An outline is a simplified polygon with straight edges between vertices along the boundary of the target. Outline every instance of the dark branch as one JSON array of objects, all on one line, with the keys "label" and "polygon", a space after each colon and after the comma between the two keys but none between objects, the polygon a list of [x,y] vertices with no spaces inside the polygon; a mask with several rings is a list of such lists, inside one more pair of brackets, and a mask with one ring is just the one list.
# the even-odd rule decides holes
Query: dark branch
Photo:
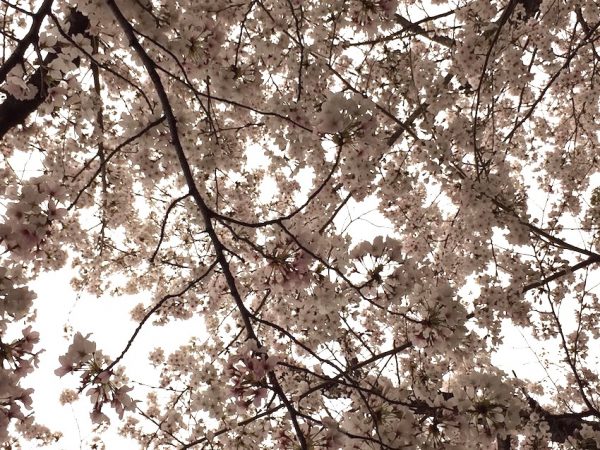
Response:
[{"label": "dark branch", "polygon": [[[61,51],[60,44],[54,47],[55,53],[49,53],[44,59],[40,66],[26,82],[37,90],[33,98],[25,100],[18,100],[10,94],[0,106],[0,140],[4,137],[9,130],[18,125],[23,124],[27,117],[32,113],[38,109],[48,96],[49,88],[53,83],[48,76],[48,65],[57,58]],[[69,17],[70,26],[67,33],[72,36],[85,33],[90,25],[88,18],[78,11],[73,8]]]},{"label": "dark branch", "polygon": [[22,64],[25,52],[30,45],[34,44],[38,37],[41,25],[45,18],[50,12],[53,0],[45,0],[37,12],[33,17],[33,22],[30,29],[23,39],[19,42],[11,55],[0,68],[0,83],[3,83],[6,79],[7,74],[15,67],[20,64]]}]

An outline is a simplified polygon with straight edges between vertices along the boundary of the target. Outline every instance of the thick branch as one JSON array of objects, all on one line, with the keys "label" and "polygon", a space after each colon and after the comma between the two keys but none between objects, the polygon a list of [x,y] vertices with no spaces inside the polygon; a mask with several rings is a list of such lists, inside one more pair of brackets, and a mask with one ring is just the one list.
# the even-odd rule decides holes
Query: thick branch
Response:
[{"label": "thick branch", "polygon": [[0,83],[3,83],[6,79],[7,74],[17,65],[22,63],[25,52],[29,46],[33,44],[38,38],[41,25],[43,21],[50,11],[52,6],[53,0],[45,0],[37,12],[33,17],[33,21],[30,29],[26,35],[19,42],[11,55],[0,68]]},{"label": "thick branch", "polygon": [[[27,117],[32,113],[38,109],[41,104],[45,101],[48,95],[48,65],[57,58],[60,51],[60,45],[54,47],[55,53],[49,53],[44,59],[40,66],[26,82],[38,90],[32,99],[20,100],[10,95],[5,100],[0,106],[0,140],[4,137],[9,130],[18,125],[23,124]],[[90,26],[88,18],[75,9],[72,9],[69,17],[70,27],[68,33],[72,36],[79,34],[83,34]]]}]

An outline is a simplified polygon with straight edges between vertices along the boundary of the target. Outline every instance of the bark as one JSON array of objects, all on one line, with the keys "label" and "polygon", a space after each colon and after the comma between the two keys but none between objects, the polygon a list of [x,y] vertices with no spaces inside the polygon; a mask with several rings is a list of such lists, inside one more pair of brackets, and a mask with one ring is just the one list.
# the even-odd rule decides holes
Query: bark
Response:
[{"label": "bark", "polygon": [[[54,47],[55,53],[49,53],[44,59],[42,63],[26,82],[38,89],[33,99],[24,100],[20,100],[8,94],[5,100],[0,106],[0,139],[4,138],[7,132],[18,125],[22,125],[28,116],[38,109],[41,104],[45,101],[48,95],[48,88],[51,87],[52,81],[48,79],[48,65],[57,58],[61,51],[60,44]],[[70,24],[68,31],[69,36],[74,36],[78,34],[83,34],[89,27],[89,22],[88,18],[75,9],[72,9],[68,20]],[[23,62],[23,54],[20,55],[20,61],[13,57],[15,53],[5,62],[14,65]],[[38,36],[29,36],[32,41]]]}]

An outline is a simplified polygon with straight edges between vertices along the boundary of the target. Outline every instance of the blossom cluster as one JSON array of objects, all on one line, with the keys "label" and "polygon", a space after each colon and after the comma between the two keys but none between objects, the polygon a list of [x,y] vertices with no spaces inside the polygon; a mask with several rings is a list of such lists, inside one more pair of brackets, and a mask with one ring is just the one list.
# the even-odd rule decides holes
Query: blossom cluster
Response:
[{"label": "blossom cluster", "polygon": [[[105,369],[105,365],[110,363],[109,359],[96,349],[96,344],[88,339],[89,337],[77,332],[74,336],[73,341],[68,348],[67,353],[59,357],[60,367],[55,370],[55,374],[61,377],[69,373],[80,372],[81,382],[80,391],[91,385],[86,394],[90,397],[93,407],[90,415],[93,422],[98,423],[111,421],[102,411],[103,406],[108,403],[117,413],[121,420],[125,411],[135,411],[135,401],[127,394],[132,389],[117,380],[113,371]],[[63,395],[63,401],[68,402],[73,401],[73,395]]]},{"label": "blossom cluster", "polygon": [[51,227],[53,223],[61,218],[66,214],[66,210],[58,205],[65,199],[65,189],[60,184],[41,178],[31,180],[19,189],[15,187],[7,189],[4,194],[10,201],[6,207],[4,224],[0,224],[0,242],[15,256],[26,260],[34,257],[39,253],[45,240],[52,232]]},{"label": "blossom cluster", "polygon": [[351,133],[358,132],[370,122],[372,118],[371,110],[372,106],[369,101],[356,95],[348,97],[342,92],[330,94],[321,106],[321,109],[316,118],[315,130],[324,133],[330,134],[341,133],[349,136]]},{"label": "blossom cluster", "polygon": [[[124,375],[86,334],[76,333],[55,374],[80,374],[80,390],[64,390],[61,401],[68,404],[87,392],[95,422],[107,422],[109,406],[126,422],[125,433],[146,448],[194,447],[251,448],[492,448],[503,440],[527,448],[568,446],[572,439],[598,442],[597,374],[594,347],[599,337],[598,260],[600,114],[597,51],[599,6],[594,1],[422,0],[290,0],[250,1],[223,0],[61,1],[4,2],[0,86],[0,325],[1,374],[0,427],[29,438],[36,429],[25,412],[32,398],[23,377],[36,366],[37,334],[27,327],[16,340],[9,337],[33,316],[34,294],[26,287],[36,274],[73,262],[75,289],[95,294],[149,293],[154,302],[134,308],[131,318],[139,324],[116,361],[123,360],[145,328],[185,320],[200,336],[183,345],[169,334],[148,357],[157,381],[135,380],[150,393],[138,407]],[[492,356],[500,350],[506,322],[527,328],[540,348],[555,347],[534,357],[550,374],[539,381],[506,377]],[[549,378],[557,387],[547,406],[534,406]],[[32,154],[43,176],[32,176],[24,160]],[[268,412],[254,414],[269,395]]]},{"label": "blossom cluster", "polygon": [[300,288],[307,285],[310,281],[310,273],[309,269],[311,261],[311,257],[307,253],[300,249],[296,249],[294,244],[289,242],[274,242],[267,244],[267,248],[273,253],[268,260],[266,266],[261,269],[260,274],[264,274],[264,281],[266,286],[269,286],[277,290],[282,290]]},{"label": "blossom cluster", "polygon": [[277,364],[278,360],[276,357],[268,356],[265,347],[257,347],[255,340],[250,340],[242,347],[238,351],[236,355],[232,355],[227,362],[225,370],[225,376],[230,380],[231,386],[230,393],[236,400],[237,405],[243,409],[247,409],[250,405],[259,406],[268,393],[269,387],[267,378],[267,374],[273,370]]},{"label": "blossom cluster", "polygon": [[31,396],[33,389],[20,387],[20,380],[27,374],[31,372],[38,361],[38,353],[33,353],[34,345],[39,342],[39,333],[32,331],[31,325],[22,330],[22,337],[11,342],[4,342],[0,338],[0,442],[8,437],[7,431],[10,420],[24,421],[26,416],[21,408],[31,409],[32,401]]},{"label": "blossom cluster", "polygon": [[418,290],[414,293],[420,300],[415,309],[421,317],[411,333],[413,342],[417,345],[425,347],[434,345],[452,348],[460,344],[466,332],[464,325],[466,313],[464,308],[454,296],[453,290],[448,286],[440,285],[420,294]]}]

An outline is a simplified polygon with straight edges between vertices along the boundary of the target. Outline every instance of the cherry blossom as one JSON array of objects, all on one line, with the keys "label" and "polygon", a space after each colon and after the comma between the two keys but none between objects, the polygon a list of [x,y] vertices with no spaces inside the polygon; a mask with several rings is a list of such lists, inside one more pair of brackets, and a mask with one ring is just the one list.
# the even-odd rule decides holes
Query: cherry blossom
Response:
[{"label": "cherry blossom", "polygon": [[[33,292],[31,284],[40,274],[70,266],[74,290],[97,297],[139,294],[143,299],[130,311],[130,337],[108,352],[112,323],[100,324],[106,333],[86,334],[83,322],[70,324],[53,373],[65,387],[55,398],[64,405],[85,404],[97,429],[118,432],[141,448],[424,449],[471,449],[600,448],[598,349],[600,322],[598,287],[600,197],[598,45],[600,8],[594,1],[488,0],[329,0],[141,0],[63,1],[3,1],[0,73],[0,441],[6,447],[59,443],[63,430],[52,430],[36,422],[36,387],[27,384],[51,338],[38,333],[37,304],[63,301],[50,292]],[[149,328],[160,337],[148,345],[141,337]],[[131,366],[138,355],[147,356],[147,365]],[[194,329],[193,335],[177,336],[172,329]]]},{"label": "cherry blossom", "polygon": [[[81,381],[80,392],[87,388],[86,395],[90,397],[93,407],[91,414],[92,421],[96,423],[110,422],[109,417],[102,412],[102,407],[108,403],[117,413],[119,418],[122,419],[126,410],[130,411],[135,409],[135,401],[126,393],[132,390],[121,382],[111,369],[104,368],[105,364],[111,366],[111,361],[96,349],[96,343],[89,340],[90,335],[84,336],[78,332],[74,335],[72,344],[68,348],[67,353],[59,357],[60,367],[55,370],[55,374],[61,377],[71,372],[81,372]],[[64,391],[61,397],[61,403],[69,403],[75,400],[74,392]]]}]

